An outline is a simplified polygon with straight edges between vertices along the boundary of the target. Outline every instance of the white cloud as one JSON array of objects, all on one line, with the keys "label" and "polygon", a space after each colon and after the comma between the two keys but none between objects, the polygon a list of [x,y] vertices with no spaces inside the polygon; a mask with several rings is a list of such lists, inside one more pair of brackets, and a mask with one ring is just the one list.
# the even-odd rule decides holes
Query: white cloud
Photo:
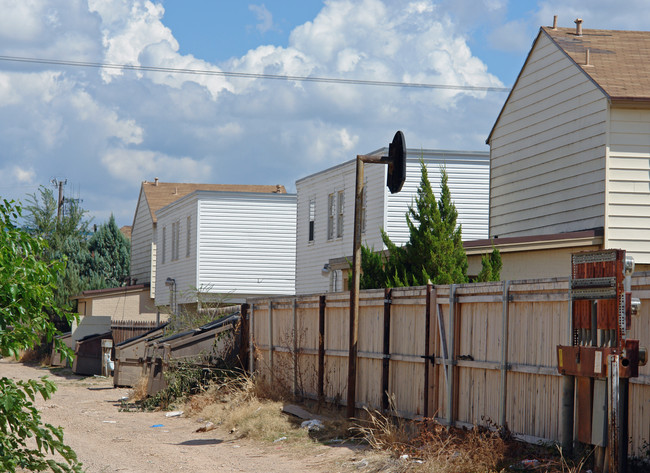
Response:
[{"label": "white cloud", "polygon": [[249,5],[249,9],[254,13],[256,17],[259,22],[256,26],[256,29],[261,33],[265,33],[273,28],[273,18],[271,12],[266,8],[264,4],[259,5]]},{"label": "white cloud", "polygon": [[204,182],[204,178],[212,172],[211,166],[206,163],[201,162],[189,157],[174,157],[165,154],[147,150],[117,149],[108,149],[101,159],[101,163],[113,177],[123,180],[132,185],[137,185],[150,176],[154,175],[171,182]]}]

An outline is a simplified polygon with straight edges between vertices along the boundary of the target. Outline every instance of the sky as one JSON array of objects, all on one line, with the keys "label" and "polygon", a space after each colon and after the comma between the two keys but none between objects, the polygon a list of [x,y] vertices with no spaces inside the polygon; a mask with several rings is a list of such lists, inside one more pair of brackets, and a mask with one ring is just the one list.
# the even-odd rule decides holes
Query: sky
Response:
[{"label": "sky", "polygon": [[[96,225],[106,222],[113,213],[119,226],[132,224],[141,181],[241,184],[281,184],[294,193],[296,180],[388,145],[397,130],[403,130],[408,148],[489,151],[485,141],[508,94],[497,90],[396,87],[260,78],[265,75],[498,88],[512,87],[541,25],[549,26],[558,14],[558,26],[573,27],[575,18],[583,18],[583,28],[647,30],[647,0],[369,0],[234,0],[0,0],[0,198],[23,201],[42,185],[54,190],[53,182],[65,182],[64,195],[79,199]],[[125,65],[130,68],[63,65],[59,62]],[[222,73],[257,74],[255,78],[226,75]],[[180,73],[168,69],[185,69],[204,73]],[[31,58],[41,62],[22,62],[14,58]]]}]

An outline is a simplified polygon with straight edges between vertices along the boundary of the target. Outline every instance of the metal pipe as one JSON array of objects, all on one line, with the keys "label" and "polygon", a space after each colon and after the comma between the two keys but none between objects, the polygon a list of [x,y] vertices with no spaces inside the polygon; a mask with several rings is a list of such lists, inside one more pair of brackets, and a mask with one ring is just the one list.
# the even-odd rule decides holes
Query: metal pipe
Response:
[{"label": "metal pipe", "polygon": [[619,399],[619,355],[608,355],[608,361],[609,367],[607,380],[608,388],[608,440],[607,449],[608,471],[611,473],[619,473],[619,432],[620,422]]}]

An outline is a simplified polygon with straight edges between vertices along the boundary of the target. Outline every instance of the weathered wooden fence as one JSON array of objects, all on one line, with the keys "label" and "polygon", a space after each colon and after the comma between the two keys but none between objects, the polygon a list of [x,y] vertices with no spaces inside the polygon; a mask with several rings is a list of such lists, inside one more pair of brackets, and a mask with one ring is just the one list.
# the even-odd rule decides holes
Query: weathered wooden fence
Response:
[{"label": "weathered wooden fence", "polygon": [[114,346],[115,345],[131,338],[145,333],[155,328],[159,325],[156,321],[119,320],[111,321],[111,328]]},{"label": "weathered wooden fence", "polygon": [[[558,441],[560,425],[561,376],[557,372],[556,345],[570,343],[569,328],[568,279],[538,280],[362,291],[360,296],[356,407],[387,408],[390,395],[399,414],[408,418],[423,416],[458,425],[495,423],[508,426],[516,434],[528,441]],[[348,292],[285,298],[250,300],[251,367],[261,376],[308,396],[346,403],[349,336],[349,296]],[[640,453],[644,441],[650,441],[650,365],[640,368],[640,377],[630,381],[629,427],[631,452]],[[633,319],[629,336],[640,340],[642,346],[650,347],[650,273],[637,273],[632,280],[633,296],[642,300],[640,316]]]}]

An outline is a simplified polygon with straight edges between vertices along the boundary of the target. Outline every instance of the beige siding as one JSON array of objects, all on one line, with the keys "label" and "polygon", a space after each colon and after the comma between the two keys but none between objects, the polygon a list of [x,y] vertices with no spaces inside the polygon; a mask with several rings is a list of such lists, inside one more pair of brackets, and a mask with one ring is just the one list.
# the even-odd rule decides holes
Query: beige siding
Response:
[{"label": "beige siding", "polygon": [[607,247],[626,249],[636,262],[646,264],[650,263],[650,184],[650,110],[619,109],[613,108],[610,113],[610,140],[608,164],[607,225],[605,236]]},{"label": "beige siding", "polygon": [[152,300],[148,297],[150,293],[146,290],[141,290],[136,292],[128,291],[126,287],[123,294],[115,293],[104,296],[97,296],[86,299],[79,299],[80,304],[86,302],[86,312],[82,315],[95,316],[110,316],[112,321],[119,320],[139,320],[145,318],[149,319],[156,316],[156,310]]},{"label": "beige siding", "polygon": [[607,103],[603,94],[545,35],[541,34],[491,135],[490,236],[508,237],[577,231],[604,226],[605,178],[605,149],[607,134]]},{"label": "beige siding", "polygon": [[[296,286],[296,294],[307,294],[321,292],[328,292],[332,289],[330,275],[323,275],[321,270],[330,259],[351,256],[352,250],[356,173],[356,159],[305,178],[296,182],[297,195]],[[384,218],[385,198],[385,165],[367,164],[364,168],[367,196],[366,232],[363,238],[363,243],[378,250],[384,248],[379,231],[385,224]],[[327,218],[328,194],[344,191],[344,229],[342,237],[335,237],[329,241],[327,237]],[[308,242],[309,216],[309,203],[311,199],[315,199],[315,218],[314,241]],[[337,286],[340,291],[343,277],[337,272]]]},{"label": "beige siding", "polygon": [[144,193],[141,187],[140,196],[133,223],[131,242],[131,260],[130,273],[131,277],[137,279],[137,284],[142,284],[151,282],[151,245],[154,241],[154,236],[153,221],[151,217],[151,213]]}]

